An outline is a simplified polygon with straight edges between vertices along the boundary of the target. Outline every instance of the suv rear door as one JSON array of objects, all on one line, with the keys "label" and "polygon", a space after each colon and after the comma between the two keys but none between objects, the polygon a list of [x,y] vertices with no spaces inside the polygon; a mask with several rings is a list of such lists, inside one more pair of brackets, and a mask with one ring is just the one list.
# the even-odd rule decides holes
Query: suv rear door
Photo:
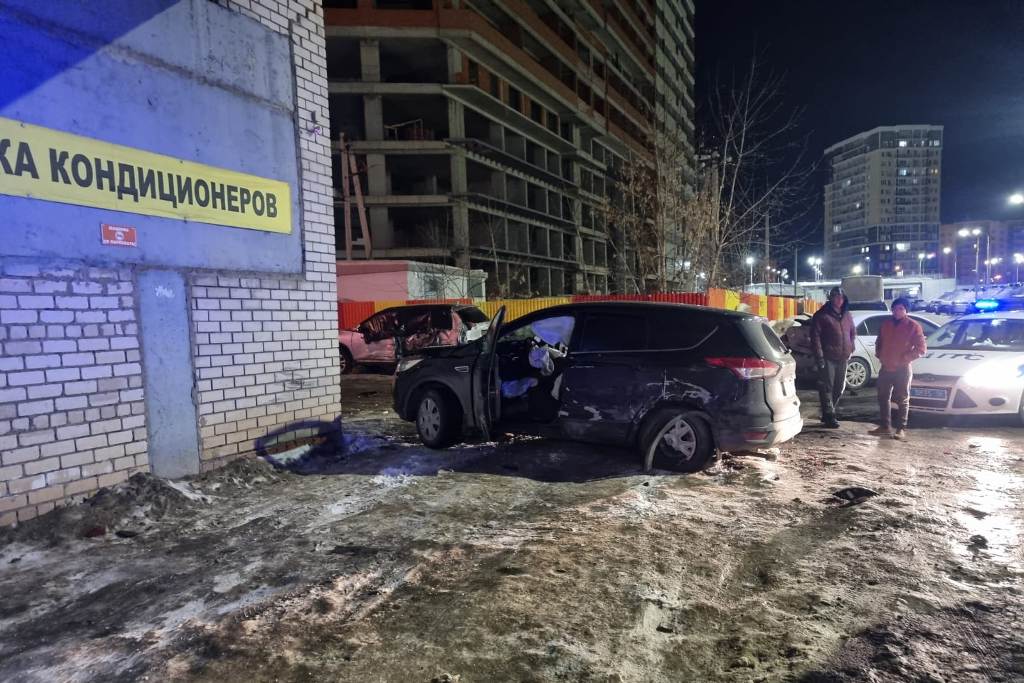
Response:
[{"label": "suv rear door", "polygon": [[738,322],[754,351],[762,358],[779,364],[781,370],[775,375],[762,380],[765,400],[772,415],[772,421],[777,422],[799,416],[799,400],[796,393],[795,383],[796,373],[796,362],[774,331],[761,318],[748,318]]},{"label": "suv rear door", "polygon": [[635,399],[638,358],[646,347],[647,319],[643,312],[633,312],[610,309],[588,311],[583,315],[581,333],[576,336],[562,384],[561,418],[563,432],[570,438],[583,440],[624,442],[628,437],[633,420],[640,406]]},{"label": "suv rear door", "polygon": [[500,418],[500,401],[498,373],[496,358],[497,339],[507,310],[502,305],[491,321],[487,334],[482,343],[482,348],[473,368],[472,397],[473,413],[477,428],[486,436],[490,435],[492,427]]}]

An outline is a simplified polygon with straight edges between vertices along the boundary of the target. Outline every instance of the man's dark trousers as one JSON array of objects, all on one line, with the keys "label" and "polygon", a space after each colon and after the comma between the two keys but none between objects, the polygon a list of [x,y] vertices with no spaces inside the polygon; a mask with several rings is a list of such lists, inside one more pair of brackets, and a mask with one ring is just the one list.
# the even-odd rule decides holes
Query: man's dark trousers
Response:
[{"label": "man's dark trousers", "polygon": [[818,383],[822,420],[827,422],[836,419],[836,407],[845,389],[848,360],[837,361],[825,359],[819,363],[819,378]]}]

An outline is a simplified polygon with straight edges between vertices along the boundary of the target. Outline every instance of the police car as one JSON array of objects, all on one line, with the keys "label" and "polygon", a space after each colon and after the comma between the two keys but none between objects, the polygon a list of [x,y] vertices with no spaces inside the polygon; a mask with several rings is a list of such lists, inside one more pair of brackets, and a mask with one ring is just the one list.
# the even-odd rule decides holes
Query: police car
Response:
[{"label": "police car", "polygon": [[1024,426],[1024,311],[1008,311],[967,315],[950,322],[931,334],[927,339],[928,353],[914,363],[910,402],[911,411],[953,415],[1002,414],[1017,415]]}]

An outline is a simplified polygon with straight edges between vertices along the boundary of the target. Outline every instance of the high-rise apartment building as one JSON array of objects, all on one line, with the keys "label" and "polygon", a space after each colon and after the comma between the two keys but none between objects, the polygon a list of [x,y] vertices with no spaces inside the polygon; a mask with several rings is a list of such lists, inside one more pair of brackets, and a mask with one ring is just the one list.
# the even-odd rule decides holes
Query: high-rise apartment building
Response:
[{"label": "high-rise apartment building", "polygon": [[827,179],[824,195],[824,236],[827,272],[834,277],[848,275],[857,264],[866,272],[884,275],[916,273],[919,268],[936,270],[940,219],[941,157],[943,139],[943,126],[924,125],[881,126],[844,140],[825,150]]},{"label": "high-rise apartment building", "polygon": [[[325,0],[331,132],[348,136],[363,185],[373,258],[426,260],[487,271],[489,294],[518,296],[618,290],[624,281],[616,265],[621,254],[602,208],[616,168],[633,155],[650,157],[656,134],[676,136],[686,152],[680,173],[693,175],[693,0],[600,1],[596,0],[497,0],[491,3],[462,0]],[[335,192],[339,247],[343,247],[341,192]],[[369,256],[356,227],[354,258]],[[335,186],[343,185],[335,139]]]},{"label": "high-rise apartment building", "polygon": [[987,220],[966,221],[940,225],[940,251],[939,255],[942,273],[946,277],[956,277],[959,284],[970,285],[1003,284],[1020,281],[1024,263],[1024,220],[1008,220],[1010,221]]}]

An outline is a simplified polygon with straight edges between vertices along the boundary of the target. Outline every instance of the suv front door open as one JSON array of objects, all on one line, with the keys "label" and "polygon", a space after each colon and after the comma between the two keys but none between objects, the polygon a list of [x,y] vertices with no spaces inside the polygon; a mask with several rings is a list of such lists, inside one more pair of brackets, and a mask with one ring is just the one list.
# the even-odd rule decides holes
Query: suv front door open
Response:
[{"label": "suv front door open", "polygon": [[486,336],[483,341],[481,351],[473,367],[472,398],[474,419],[477,427],[486,437],[490,435],[491,429],[500,418],[500,400],[497,357],[496,353],[497,341],[507,309],[502,305],[492,319]]}]

